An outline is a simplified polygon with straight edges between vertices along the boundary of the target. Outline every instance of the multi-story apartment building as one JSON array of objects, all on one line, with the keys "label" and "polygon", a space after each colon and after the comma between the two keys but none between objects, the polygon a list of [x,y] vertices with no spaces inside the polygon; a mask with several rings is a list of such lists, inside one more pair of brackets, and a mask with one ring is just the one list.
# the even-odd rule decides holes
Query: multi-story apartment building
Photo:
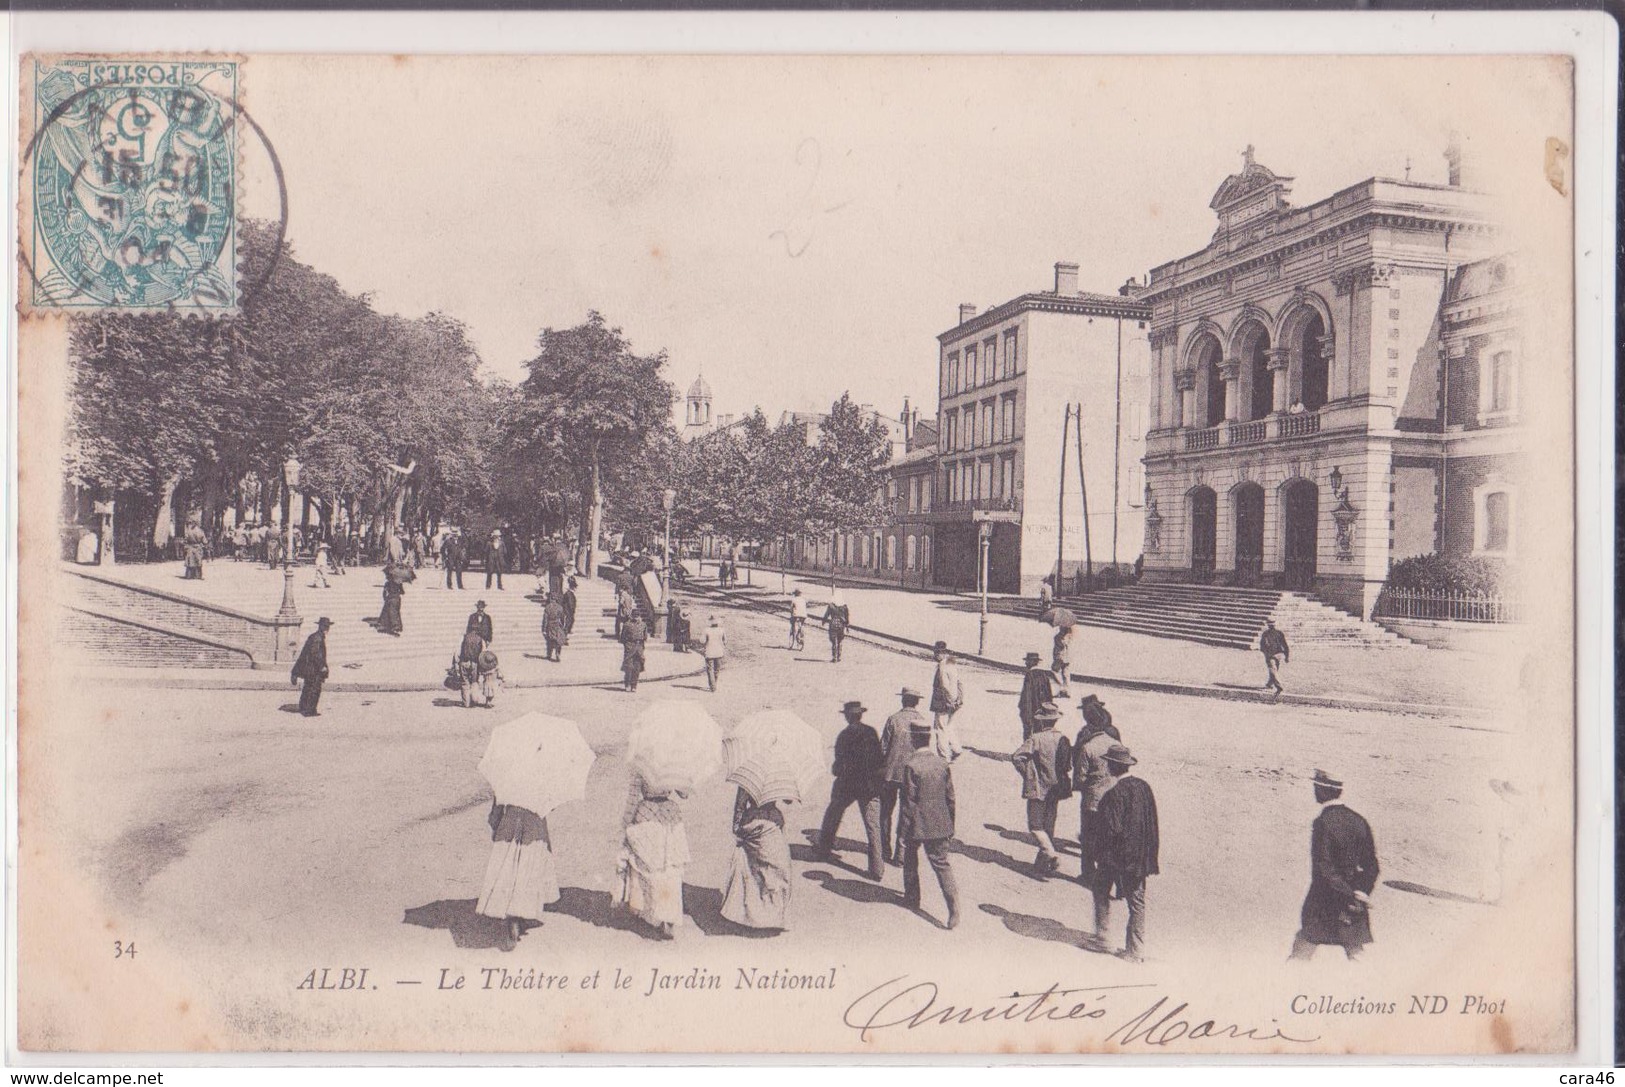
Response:
[{"label": "multi-story apartment building", "polygon": [[[1035,592],[1042,578],[1058,571],[1069,580],[1091,559],[1096,569],[1115,563],[1130,564],[1140,555],[1144,493],[1142,464],[1149,349],[1145,327],[1151,311],[1128,284],[1115,295],[1079,291],[1077,264],[1057,263],[1053,290],[1025,293],[978,315],[974,306],[960,306],[958,323],[939,338],[939,433],[937,502],[933,512],[936,585],[970,589],[978,584],[979,520],[996,517],[989,546],[989,589],[998,592]],[[1066,410],[1073,403],[1082,406],[1082,486],[1079,478],[1076,430],[1066,430]],[[1087,493],[1087,530],[1082,508]]]},{"label": "multi-story apartment building", "polygon": [[[1255,161],[1249,148],[1241,171],[1225,179],[1210,202],[1219,224],[1207,248],[1154,269],[1142,297],[1151,308],[1152,369],[1146,467],[1150,506],[1145,519],[1145,576],[1214,579],[1306,589],[1368,617],[1394,558],[1461,544],[1451,512],[1462,499],[1467,457],[1500,456],[1513,444],[1509,435],[1477,433],[1509,418],[1505,404],[1516,404],[1515,348],[1493,347],[1510,329],[1474,314],[1496,294],[1494,264],[1477,265],[1495,246],[1484,197],[1461,187],[1458,162],[1447,186],[1370,178],[1301,209],[1290,204],[1291,181]],[[1500,516],[1511,490],[1477,491],[1491,523]],[[1466,377],[1489,360],[1488,382]]]}]

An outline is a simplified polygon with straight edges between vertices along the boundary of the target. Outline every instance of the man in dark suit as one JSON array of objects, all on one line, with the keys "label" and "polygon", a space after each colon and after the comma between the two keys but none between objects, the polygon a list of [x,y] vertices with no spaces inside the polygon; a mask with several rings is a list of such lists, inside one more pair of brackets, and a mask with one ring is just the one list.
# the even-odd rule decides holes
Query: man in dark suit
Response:
[{"label": "man in dark suit", "polygon": [[902,708],[888,718],[883,728],[881,739],[884,761],[881,814],[882,848],[885,859],[892,864],[901,864],[901,835],[894,833],[894,814],[898,808],[906,765],[913,752],[910,730],[920,723],[930,723],[918,708],[923,696],[913,688],[905,687],[900,692]]},{"label": "man in dark suit", "polygon": [[293,666],[290,682],[296,684],[303,680],[298,710],[305,717],[319,716],[318,706],[323,684],[328,675],[328,668],[325,639],[332,622],[328,617],[317,619],[317,629],[306,640]]},{"label": "man in dark suit", "polygon": [[465,633],[477,633],[488,646],[493,640],[493,626],[492,619],[486,610],[487,606],[485,600],[479,600],[476,605],[476,609],[468,618]]},{"label": "man in dark suit", "polygon": [[442,554],[447,590],[455,586],[458,590],[463,588],[462,576],[467,565],[466,546],[460,532],[454,531],[443,544]]},{"label": "man in dark suit", "polygon": [[1127,900],[1129,917],[1125,945],[1119,957],[1132,961],[1141,961],[1145,936],[1146,878],[1158,873],[1159,832],[1155,799],[1149,784],[1130,773],[1137,761],[1127,747],[1119,743],[1111,745],[1105,753],[1105,761],[1114,782],[1099,803],[1096,826],[1100,842],[1097,873],[1093,885],[1096,942],[1103,947],[1113,896]]},{"label": "man in dark suit", "polygon": [[1314,797],[1323,807],[1313,824],[1311,840],[1311,883],[1301,910],[1301,928],[1294,938],[1290,959],[1310,959],[1319,945],[1342,946],[1348,959],[1356,959],[1373,939],[1369,919],[1369,896],[1378,877],[1379,870],[1371,828],[1363,817],[1339,802],[1344,783],[1318,768],[1313,776]]},{"label": "man in dark suit", "polygon": [[818,842],[819,859],[833,860],[833,842],[847,807],[857,802],[866,834],[868,847],[869,879],[879,882],[882,878],[884,869],[880,820],[880,796],[885,776],[885,757],[879,736],[862,718],[867,709],[858,701],[847,701],[842,710],[847,724],[835,741],[833,767],[834,782],[829,804],[822,821]]},{"label": "man in dark suit", "polygon": [[1024,662],[1026,671],[1018,701],[1018,713],[1022,724],[1023,740],[1029,739],[1033,731],[1033,724],[1038,709],[1047,703],[1054,703],[1055,687],[1053,671],[1040,667],[1041,656],[1035,652],[1028,652]]},{"label": "man in dark suit", "polygon": [[933,730],[931,724],[923,721],[910,726],[909,737],[914,749],[905,767],[899,833],[903,841],[904,903],[911,909],[920,909],[919,851],[922,847],[941,887],[948,911],[945,927],[953,930],[959,923],[957,884],[950,865],[949,848],[954,836],[955,798],[949,763],[933,750]]}]

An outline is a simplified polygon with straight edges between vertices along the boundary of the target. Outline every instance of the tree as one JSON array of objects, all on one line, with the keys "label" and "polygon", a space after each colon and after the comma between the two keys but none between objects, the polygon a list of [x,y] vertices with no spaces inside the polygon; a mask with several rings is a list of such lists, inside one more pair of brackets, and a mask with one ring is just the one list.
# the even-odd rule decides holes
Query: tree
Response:
[{"label": "tree", "polygon": [[577,473],[586,527],[588,555],[585,572],[592,575],[603,521],[606,466],[631,466],[652,437],[669,428],[674,388],[660,376],[666,360],[664,351],[649,357],[634,354],[620,329],[608,326],[600,313],[592,310],[583,324],[564,330],[544,329],[539,339],[539,354],[527,363],[528,376],[520,387],[521,401],[514,414],[510,436],[516,452],[561,462]]},{"label": "tree", "polygon": [[865,533],[885,523],[888,516],[885,491],[891,447],[887,429],[877,416],[864,421],[862,410],[845,392],[821,421],[814,460],[815,495],[809,506],[808,525],[830,539],[832,589],[834,584],[836,537],[842,533]]}]

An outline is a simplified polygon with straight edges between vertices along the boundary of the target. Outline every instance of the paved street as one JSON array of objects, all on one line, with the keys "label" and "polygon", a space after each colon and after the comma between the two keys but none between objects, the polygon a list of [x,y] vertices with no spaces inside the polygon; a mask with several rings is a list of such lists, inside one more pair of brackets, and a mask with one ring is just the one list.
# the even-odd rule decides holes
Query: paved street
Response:
[{"label": "paved street", "polygon": [[[699,699],[724,726],[762,705],[792,708],[833,740],[842,699],[861,697],[880,726],[901,683],[928,684],[930,662],[850,642],[842,665],[830,665],[820,632],[811,631],[806,652],[784,650],[779,622],[730,610],[733,655],[716,696],[695,679],[649,684],[632,696],[607,686],[507,693],[494,710],[467,711],[435,693],[329,694],[319,720],[296,715],[293,694],[87,688],[78,720],[95,738],[60,750],[55,809],[79,827],[75,843],[117,913],[135,920],[144,949],[191,962],[218,985],[243,975],[286,988],[293,971],[330,962],[542,965],[581,945],[633,957],[653,951],[647,933],[610,913],[625,787],[624,742],[638,713],[658,698]],[[1347,777],[1350,803],[1372,820],[1385,879],[1426,886],[1445,897],[1377,888],[1375,961],[1401,961],[1422,948],[1453,945],[1488,909],[1459,899],[1494,895],[1498,813],[1488,780],[1511,775],[1508,736],[1460,722],[1255,705],[1108,690],[1102,693],[1158,797],[1162,831],[1162,874],[1151,881],[1149,951],[1153,963],[1201,962],[1203,970],[1241,970],[1285,957],[1307,880],[1311,770],[1324,765]],[[1017,778],[1003,756],[1019,743],[1012,675],[970,668],[962,737],[970,749],[956,765],[959,843],[953,857],[965,900],[963,929],[951,934],[898,905],[899,869],[877,887],[858,873],[856,811],[843,827],[845,866],[812,863],[803,832],[818,823],[824,797],[791,812],[796,872],[791,931],[759,942],[724,923],[716,913],[731,848],[732,787],[714,781],[684,805],[695,856],[685,881],[691,928],[679,932],[678,945],[768,949],[767,960],[798,947],[974,946],[980,954],[1022,958],[1083,957],[1098,977],[1132,977],[1135,967],[1076,947],[1090,920],[1089,896],[1069,879],[1034,880]],[[550,819],[565,897],[508,956],[472,911],[489,848],[489,791],[474,768],[493,724],[534,708],[578,720],[598,755],[586,798]],[[1076,802],[1065,804],[1059,837],[1076,835]],[[940,920],[942,902],[927,874],[925,911]],[[1323,955],[1325,971],[1349,969]],[[1077,730],[1075,708],[1061,725]]]}]

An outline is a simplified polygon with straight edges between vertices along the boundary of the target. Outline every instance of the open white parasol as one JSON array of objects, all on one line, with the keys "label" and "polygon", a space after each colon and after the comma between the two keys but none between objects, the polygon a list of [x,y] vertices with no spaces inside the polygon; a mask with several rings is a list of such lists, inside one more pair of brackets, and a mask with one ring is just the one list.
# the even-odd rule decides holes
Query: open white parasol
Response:
[{"label": "open white parasol", "polygon": [[477,767],[492,787],[497,803],[522,807],[544,817],[561,805],[584,797],[587,779],[596,756],[574,722],[534,711],[495,727],[485,753]]},{"label": "open white parasol", "polygon": [[721,770],[722,737],[719,726],[706,710],[694,701],[664,700],[654,703],[642,713],[628,740],[628,763],[654,792],[689,791]]},{"label": "open white parasol", "polygon": [[[745,787],[760,804],[773,799],[800,799],[813,794],[826,772],[826,754],[823,736],[814,728],[790,710],[770,709],[747,716],[724,739],[724,759],[728,772],[728,780]],[[767,795],[757,789],[781,793],[785,791],[784,780],[794,783],[795,795],[786,797]]]}]

